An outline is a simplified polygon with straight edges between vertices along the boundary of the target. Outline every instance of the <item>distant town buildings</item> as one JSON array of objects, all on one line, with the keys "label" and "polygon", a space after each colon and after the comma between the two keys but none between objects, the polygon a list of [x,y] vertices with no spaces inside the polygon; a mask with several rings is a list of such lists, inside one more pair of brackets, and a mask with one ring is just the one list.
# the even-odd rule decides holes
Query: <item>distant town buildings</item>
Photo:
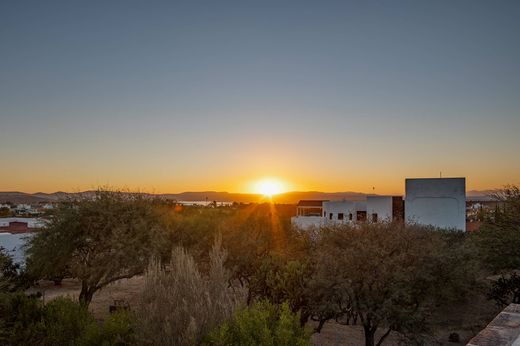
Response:
[{"label": "distant town buildings", "polygon": [[401,196],[368,196],[366,201],[299,201],[297,208],[297,215],[291,219],[293,225],[303,229],[308,229],[312,227],[320,227],[330,224],[344,224],[362,222],[405,221],[442,228],[448,228],[466,231],[466,205],[465,178],[429,178],[425,179],[405,179],[405,199]]}]

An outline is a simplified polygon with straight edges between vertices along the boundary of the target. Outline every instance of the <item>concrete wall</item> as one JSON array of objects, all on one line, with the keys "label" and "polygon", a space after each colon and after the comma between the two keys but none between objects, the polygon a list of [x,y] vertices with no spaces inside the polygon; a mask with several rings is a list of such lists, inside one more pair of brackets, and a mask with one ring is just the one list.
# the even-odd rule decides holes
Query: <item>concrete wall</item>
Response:
[{"label": "concrete wall", "polygon": [[370,221],[372,220],[372,214],[377,213],[377,221],[392,221],[392,217],[393,197],[391,196],[367,196],[367,220]]},{"label": "concrete wall", "polygon": [[[366,211],[366,202],[348,201],[327,201],[323,203],[323,210],[325,214],[325,218],[329,221],[334,221],[342,223],[350,222],[349,218],[349,214],[352,214],[353,217],[351,221],[353,222],[357,221],[356,216],[357,211]],[[343,213],[343,220],[339,220],[338,217],[339,213]],[[332,212],[332,218],[329,216]]]},{"label": "concrete wall", "polygon": [[454,228],[465,232],[466,218],[466,207],[465,178],[428,178],[426,179],[406,179],[405,217],[407,221],[442,228]]}]

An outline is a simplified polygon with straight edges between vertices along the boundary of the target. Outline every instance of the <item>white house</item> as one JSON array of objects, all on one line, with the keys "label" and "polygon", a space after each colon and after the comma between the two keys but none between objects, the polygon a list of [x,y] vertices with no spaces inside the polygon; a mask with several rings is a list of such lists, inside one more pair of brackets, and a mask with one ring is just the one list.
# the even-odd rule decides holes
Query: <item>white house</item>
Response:
[{"label": "white house", "polygon": [[323,203],[327,201],[319,200],[301,200],[297,205],[296,216],[291,218],[291,223],[295,226],[302,229],[319,228],[325,224],[325,219],[323,216]]},{"label": "white house", "polygon": [[367,196],[366,202],[344,200],[340,201],[303,200],[298,203],[296,216],[291,219],[292,224],[303,229],[316,228],[333,224],[345,224],[353,222],[360,222],[405,221],[442,228],[451,228],[466,231],[466,207],[465,178],[426,178],[424,179],[406,179],[405,184],[406,196],[404,202],[402,196]]},{"label": "white house", "polygon": [[367,196],[367,217],[368,221],[372,222],[389,221],[387,222],[395,221],[404,220],[404,204],[402,196]]},{"label": "white house", "polygon": [[407,222],[414,222],[425,225],[430,225],[436,227],[457,229],[462,231],[466,231],[466,205],[465,178],[422,178],[418,179],[406,179],[405,184],[406,195],[405,202],[405,214]]},{"label": "white house", "polygon": [[345,200],[343,201],[327,201],[323,203],[324,216],[327,222],[344,223],[362,221],[366,219],[366,202],[354,201],[349,201]]}]

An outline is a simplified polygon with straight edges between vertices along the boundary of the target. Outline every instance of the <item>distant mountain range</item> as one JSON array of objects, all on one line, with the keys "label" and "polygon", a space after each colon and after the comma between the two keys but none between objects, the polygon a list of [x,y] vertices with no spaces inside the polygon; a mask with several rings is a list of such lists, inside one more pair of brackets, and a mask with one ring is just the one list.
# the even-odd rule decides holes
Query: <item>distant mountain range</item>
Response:
[{"label": "distant mountain range", "polygon": [[[174,194],[154,194],[155,197],[180,201],[215,201],[244,203],[259,202],[265,202],[270,201],[265,196],[258,194],[247,194],[211,191],[202,191],[200,192],[185,192]],[[352,200],[364,200],[369,194],[354,192],[330,192],[308,191],[294,191],[273,196],[272,200],[277,203],[292,204],[304,199],[313,200],[341,200],[345,199]],[[54,202],[79,195],[91,194],[95,191],[89,191],[74,193],[61,192],[45,193],[40,192],[31,194],[22,192],[0,192],[0,203],[12,202],[16,204],[23,203],[33,204],[49,202]],[[490,200],[489,196],[495,190],[485,190],[479,191],[475,190],[467,191],[467,200]]]}]

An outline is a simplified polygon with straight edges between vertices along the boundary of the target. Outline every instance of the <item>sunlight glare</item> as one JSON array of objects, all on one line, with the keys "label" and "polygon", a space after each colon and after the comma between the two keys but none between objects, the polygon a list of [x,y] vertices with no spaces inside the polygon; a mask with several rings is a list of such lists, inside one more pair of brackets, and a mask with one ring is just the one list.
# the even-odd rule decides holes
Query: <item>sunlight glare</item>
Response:
[{"label": "sunlight glare", "polygon": [[265,179],[261,180],[256,183],[256,192],[263,195],[267,197],[271,197],[274,195],[282,193],[285,189],[284,185],[281,181],[274,179],[268,178],[270,179]]}]

